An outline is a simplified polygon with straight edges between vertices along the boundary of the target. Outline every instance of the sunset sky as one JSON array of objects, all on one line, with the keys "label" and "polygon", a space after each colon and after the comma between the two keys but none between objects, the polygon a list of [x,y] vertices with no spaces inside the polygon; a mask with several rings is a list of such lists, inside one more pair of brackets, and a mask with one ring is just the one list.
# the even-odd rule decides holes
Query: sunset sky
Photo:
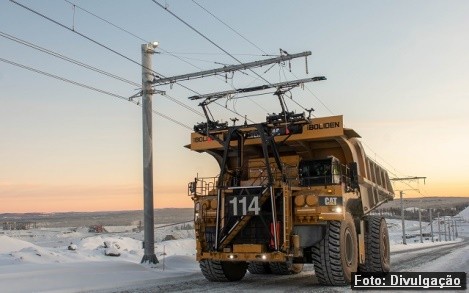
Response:
[{"label": "sunset sky", "polygon": [[[426,183],[395,184],[395,189],[420,189],[406,191],[406,196],[469,196],[469,17],[469,1],[247,1],[166,0],[158,1],[240,61],[247,62],[268,58],[261,55],[278,55],[280,47],[290,53],[313,51],[308,60],[309,75],[305,73],[304,58],[291,61],[292,70],[286,65],[260,68],[255,71],[273,83],[288,80],[324,75],[328,80],[309,84],[306,88],[292,91],[294,101],[307,108],[313,107],[315,116],[344,115],[344,124],[361,134],[368,155],[389,170],[391,177],[426,176]],[[128,59],[141,63],[140,45],[145,42],[158,41],[161,47],[153,57],[153,69],[166,77],[239,63],[149,0],[133,1],[17,0],[22,4],[108,47],[104,48],[9,1],[0,1],[0,96],[0,212],[33,212],[133,210],[143,209],[142,141],[141,108],[125,100],[77,86],[12,65],[13,62],[127,98],[138,92],[137,86],[83,68],[11,40],[11,36],[90,65],[135,83],[141,83],[141,67]],[[189,151],[183,146],[190,142],[190,130],[154,114],[154,185],[155,208],[193,206],[187,194],[187,183],[197,176],[215,176],[218,172],[215,161],[207,155]],[[202,94],[266,83],[249,71],[232,75],[180,82],[191,90],[176,85],[159,87],[173,98],[199,111],[198,103],[187,98],[197,92]],[[210,108],[216,119],[226,121],[235,116],[228,108],[260,123],[268,113],[280,111],[277,99],[270,94],[225,102]],[[154,95],[153,108],[190,127],[205,119],[161,95]],[[297,104],[287,100],[290,110],[303,111]],[[213,16],[230,26],[236,33]]]}]

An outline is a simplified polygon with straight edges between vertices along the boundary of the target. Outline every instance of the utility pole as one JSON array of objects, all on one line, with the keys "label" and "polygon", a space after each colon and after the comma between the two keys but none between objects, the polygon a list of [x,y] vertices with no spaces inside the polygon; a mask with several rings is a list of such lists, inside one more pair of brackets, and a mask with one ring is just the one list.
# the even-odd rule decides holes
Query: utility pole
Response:
[{"label": "utility pole", "polygon": [[444,227],[445,239],[445,241],[449,241],[447,239],[447,234],[446,233],[447,231],[446,218],[445,216],[443,219],[444,224],[443,222]]},{"label": "utility pole", "polygon": [[153,91],[151,82],[153,81],[152,66],[152,54],[156,52],[154,50],[158,45],[157,42],[146,44],[141,44],[142,58],[142,125],[143,133],[143,174],[144,196],[144,240],[143,244],[144,248],[144,255],[140,263],[146,263],[155,264],[159,262],[154,251],[154,216],[153,193],[153,165],[152,142],[152,99]]},{"label": "utility pole", "polygon": [[[403,239],[403,244],[408,244],[406,243],[405,230],[405,223],[404,212],[403,195],[405,190],[400,190],[400,194],[401,214]],[[423,179],[425,183],[425,181],[426,177],[417,177],[413,176],[415,177],[394,178],[389,179],[392,181],[401,181],[416,180]],[[410,190],[417,190],[415,189],[407,189]]]},{"label": "utility pole", "polygon": [[419,209],[419,221],[420,237],[420,243],[423,243],[422,226],[421,210],[421,208],[419,208]]},{"label": "utility pole", "polygon": [[430,207],[429,212],[430,223],[431,231],[431,241],[434,242],[433,229],[433,221],[432,214],[432,210]]},{"label": "utility pole", "polygon": [[459,237],[458,236],[457,227],[457,219],[454,220],[455,234],[455,238]]},{"label": "utility pole", "polygon": [[402,234],[403,244],[408,244],[406,243],[405,226],[404,208],[403,206],[403,196],[404,192],[402,191],[400,191],[400,197],[401,211],[402,229]]},{"label": "utility pole", "polygon": [[437,213],[438,219],[438,241],[441,242],[441,237],[440,222],[440,214],[439,212]]},{"label": "utility pole", "polygon": [[450,242],[452,240],[451,235],[451,221],[449,218],[447,222],[448,228],[448,238]]},{"label": "utility pole", "polygon": [[456,222],[454,220],[454,216],[451,220],[451,226],[453,226],[453,240],[456,240]]}]

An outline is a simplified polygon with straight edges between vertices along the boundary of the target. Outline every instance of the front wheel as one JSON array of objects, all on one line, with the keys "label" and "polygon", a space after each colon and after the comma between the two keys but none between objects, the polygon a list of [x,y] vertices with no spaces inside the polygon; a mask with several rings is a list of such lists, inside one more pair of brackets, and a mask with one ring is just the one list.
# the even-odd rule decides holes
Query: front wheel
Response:
[{"label": "front wheel", "polygon": [[304,264],[298,264],[287,262],[271,262],[270,264],[269,262],[270,268],[273,274],[282,275],[287,275],[296,274],[300,273],[303,269]]},{"label": "front wheel", "polygon": [[232,262],[209,260],[203,260],[198,263],[205,278],[210,281],[219,282],[238,281],[242,279],[245,275],[247,270],[247,262]]},{"label": "front wheel", "polygon": [[265,262],[250,262],[248,266],[248,271],[252,274],[268,274],[272,273],[272,272],[270,268],[269,263]]},{"label": "front wheel", "polygon": [[344,221],[329,221],[326,226],[325,237],[318,243],[313,246],[312,251],[314,267],[316,276],[320,284],[327,285],[347,285],[351,283],[351,273],[357,271],[358,263],[358,258],[357,235],[354,222],[350,213],[346,213]]}]

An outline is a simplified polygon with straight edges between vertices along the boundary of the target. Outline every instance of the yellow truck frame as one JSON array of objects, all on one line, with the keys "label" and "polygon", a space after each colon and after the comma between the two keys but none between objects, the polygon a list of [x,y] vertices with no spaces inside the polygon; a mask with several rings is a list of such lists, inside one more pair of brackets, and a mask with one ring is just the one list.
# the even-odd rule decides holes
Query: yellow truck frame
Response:
[{"label": "yellow truck frame", "polygon": [[264,123],[219,127],[202,131],[203,127],[191,134],[191,143],[187,147],[196,152],[209,154],[219,163],[220,175],[209,178],[196,178],[188,184],[188,193],[194,202],[194,212],[197,258],[204,276],[210,281],[237,281],[242,279],[248,270],[251,274],[293,274],[301,272],[305,263],[314,263],[316,276],[321,284],[332,285],[350,284],[352,272],[362,271],[373,272],[385,272],[390,270],[389,243],[388,231],[384,218],[367,215],[375,208],[394,197],[394,192],[386,170],[366,156],[358,135],[354,130],[344,127],[342,115],[318,118],[306,118],[302,115],[283,112],[278,115],[268,117]]}]

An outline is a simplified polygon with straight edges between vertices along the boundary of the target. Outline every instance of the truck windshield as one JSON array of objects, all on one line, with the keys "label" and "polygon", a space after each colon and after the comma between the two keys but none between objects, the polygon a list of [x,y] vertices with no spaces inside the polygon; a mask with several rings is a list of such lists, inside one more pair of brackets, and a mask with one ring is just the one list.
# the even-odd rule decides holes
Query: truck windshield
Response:
[{"label": "truck windshield", "polygon": [[338,184],[340,183],[340,173],[339,162],[332,158],[317,160],[306,160],[301,162],[299,168],[300,181],[300,185],[305,186],[325,185]]}]

